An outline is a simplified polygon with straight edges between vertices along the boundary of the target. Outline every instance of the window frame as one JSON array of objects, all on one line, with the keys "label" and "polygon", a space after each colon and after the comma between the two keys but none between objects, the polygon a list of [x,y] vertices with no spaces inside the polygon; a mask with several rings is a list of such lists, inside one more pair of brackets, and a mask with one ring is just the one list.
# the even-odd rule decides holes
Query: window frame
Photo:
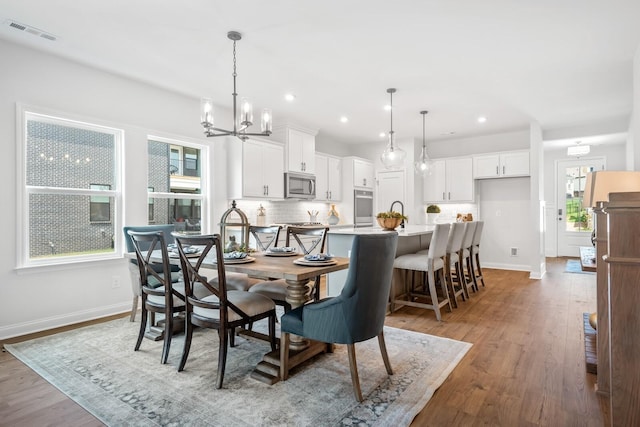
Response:
[{"label": "window frame", "polygon": [[[54,266],[113,259],[122,257],[120,233],[114,233],[114,248],[111,252],[82,255],[63,255],[58,257],[42,259],[31,259],[29,255],[29,228],[30,224],[29,199],[32,194],[111,197],[113,201],[114,211],[114,216],[109,222],[113,224],[114,230],[122,229],[123,207],[122,186],[123,162],[122,153],[125,130],[116,125],[99,120],[70,113],[17,103],[16,108],[16,139],[17,143],[16,158],[16,184],[17,188],[16,219],[16,270],[31,268]],[[35,120],[43,122],[112,134],[114,138],[114,175],[113,190],[93,190],[85,188],[34,186],[27,185],[27,128],[29,120]]]}]

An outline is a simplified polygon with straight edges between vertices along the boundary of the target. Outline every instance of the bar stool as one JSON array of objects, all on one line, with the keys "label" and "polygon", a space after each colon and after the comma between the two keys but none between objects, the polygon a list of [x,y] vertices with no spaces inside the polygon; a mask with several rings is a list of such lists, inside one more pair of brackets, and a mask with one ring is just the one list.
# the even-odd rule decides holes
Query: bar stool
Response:
[{"label": "bar stool", "polygon": [[[435,310],[436,320],[441,321],[441,308],[447,305],[452,312],[451,302],[449,298],[445,274],[445,262],[450,224],[437,224],[433,233],[428,254],[408,254],[397,257],[394,262],[394,279],[392,283],[391,302],[390,306],[391,312],[395,311],[395,305],[404,305]],[[403,280],[401,270],[427,272],[427,279],[423,286],[424,292],[418,292],[413,282],[410,290],[407,289],[407,280]],[[401,281],[404,286],[404,293],[396,297],[397,287]],[[438,295],[436,288],[437,281],[441,285],[442,297]],[[431,303],[418,301],[424,298],[429,298]]]},{"label": "bar stool", "polygon": [[479,252],[479,248],[484,222],[482,221],[477,221],[476,229],[474,234],[472,248],[471,246],[472,252],[471,260],[472,262],[472,269],[476,286],[476,288],[479,281],[481,282],[483,287],[485,287],[485,284],[481,267],[480,263]]},{"label": "bar stool", "polygon": [[478,289],[473,271],[472,260],[472,253],[473,239],[477,222],[465,222],[465,232],[462,246],[461,257],[463,265],[462,270],[463,273],[461,277],[463,281],[463,285],[466,291],[468,297],[470,287],[475,293]]}]

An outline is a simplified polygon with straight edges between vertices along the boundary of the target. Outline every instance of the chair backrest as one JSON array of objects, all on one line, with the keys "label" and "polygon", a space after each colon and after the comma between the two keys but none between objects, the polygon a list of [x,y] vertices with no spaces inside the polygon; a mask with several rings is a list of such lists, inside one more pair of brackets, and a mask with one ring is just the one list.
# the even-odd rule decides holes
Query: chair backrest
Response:
[{"label": "chair backrest", "polygon": [[465,231],[462,248],[465,249],[469,249],[472,245],[477,222],[473,221],[475,222],[465,222]]},{"label": "chair backrest", "polygon": [[[140,281],[143,292],[153,295],[165,295],[165,305],[170,306],[173,292],[171,272],[167,247],[163,231],[137,232],[129,230],[127,233],[130,238],[135,253],[140,274]],[[153,252],[160,251],[162,260],[161,269],[157,263],[150,262]]]},{"label": "chair backrest", "polygon": [[379,234],[355,235],[352,245],[349,267],[344,287],[336,302],[344,304],[341,310],[346,321],[347,327],[345,331],[340,331],[341,337],[332,337],[337,340],[328,342],[354,343],[369,339],[378,335],[382,330],[386,313],[386,308],[390,292],[394,259],[395,261],[398,235],[394,232]]},{"label": "chair backrest", "polygon": [[450,224],[446,223],[435,224],[435,229],[432,235],[431,242],[429,246],[428,259],[434,259],[441,258],[445,256],[447,252],[447,245],[449,237]]},{"label": "chair backrest", "polygon": [[473,240],[472,242],[473,246],[479,246],[481,239],[482,230],[483,230],[484,221],[476,221],[476,228],[474,233]]},{"label": "chair backrest", "polygon": [[[134,245],[128,231],[139,232],[154,232],[159,231],[163,232],[163,236],[166,244],[171,244],[176,242],[172,233],[175,229],[174,225],[170,224],[160,224],[158,225],[134,226],[127,226],[123,227],[123,231],[125,239],[126,248],[127,252],[134,252]],[[139,242],[143,251],[148,250],[148,242]],[[170,266],[171,271],[179,271],[179,267],[175,265]],[[137,259],[132,259],[130,263],[137,264]],[[160,272],[160,267],[156,265],[155,270]]]},{"label": "chair backrest", "polygon": [[447,245],[447,254],[456,253],[460,251],[462,246],[464,235],[465,228],[465,224],[461,222],[456,222],[451,225],[451,230],[449,234],[449,239]]},{"label": "chair backrest", "polygon": [[249,231],[255,240],[256,244],[256,250],[262,252],[273,246],[277,246],[277,244],[282,226],[250,226]]},{"label": "chair backrest", "polygon": [[[326,238],[326,234],[329,229],[328,227],[288,227],[286,237],[286,246],[290,246],[293,241],[297,242],[301,250],[306,254],[313,252],[316,248],[321,253],[325,251]],[[313,236],[318,237],[310,242],[305,242],[300,236]]]}]

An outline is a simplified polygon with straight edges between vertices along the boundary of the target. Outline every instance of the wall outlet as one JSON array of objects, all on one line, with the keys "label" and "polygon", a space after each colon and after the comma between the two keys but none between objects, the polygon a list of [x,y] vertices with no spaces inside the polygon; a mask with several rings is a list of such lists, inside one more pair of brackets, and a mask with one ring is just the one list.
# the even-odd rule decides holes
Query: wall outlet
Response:
[{"label": "wall outlet", "polygon": [[118,276],[112,276],[112,287],[113,289],[121,287],[120,286],[120,277]]},{"label": "wall outlet", "polygon": [[516,247],[511,247],[510,250],[510,255],[513,256],[518,256],[518,248]]}]

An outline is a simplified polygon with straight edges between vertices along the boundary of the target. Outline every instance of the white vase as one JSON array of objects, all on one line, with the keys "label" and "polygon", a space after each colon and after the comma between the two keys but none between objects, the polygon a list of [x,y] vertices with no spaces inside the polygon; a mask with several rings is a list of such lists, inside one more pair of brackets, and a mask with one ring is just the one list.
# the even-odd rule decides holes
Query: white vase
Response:
[{"label": "white vase", "polygon": [[427,213],[427,224],[432,225],[436,223],[436,220],[439,215],[438,213]]}]

